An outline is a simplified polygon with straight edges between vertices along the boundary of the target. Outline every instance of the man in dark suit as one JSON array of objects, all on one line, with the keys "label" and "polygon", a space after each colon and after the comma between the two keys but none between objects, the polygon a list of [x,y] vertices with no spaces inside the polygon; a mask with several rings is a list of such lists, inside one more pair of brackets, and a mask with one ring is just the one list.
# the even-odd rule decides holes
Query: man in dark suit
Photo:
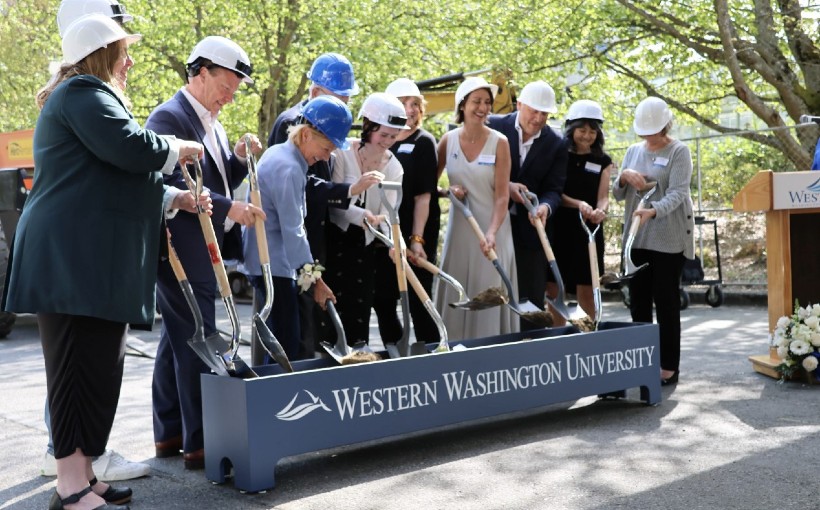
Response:
[{"label": "man in dark suit", "polygon": [[[548,269],[546,257],[519,191],[531,191],[538,196],[537,216],[545,225],[550,214],[560,206],[562,193],[566,177],[567,146],[563,139],[546,124],[549,114],[557,112],[554,90],[542,80],[526,84],[518,100],[518,112],[500,116],[491,116],[489,126],[507,136],[509,142],[511,155],[510,197],[513,202],[510,213],[518,276],[519,297],[528,299],[538,307],[543,308]],[[522,319],[521,330],[537,329],[537,325]]]},{"label": "man in dark suit", "polygon": [[[326,259],[326,241],[325,226],[329,218],[328,207],[347,209],[350,203],[350,197],[359,194],[378,182],[374,175],[363,176],[356,184],[336,183],[331,180],[331,167],[327,161],[318,161],[308,168],[308,181],[305,189],[307,210],[305,220],[305,228],[312,255],[324,266]],[[269,137],[268,146],[284,143],[287,139],[288,128],[300,122],[302,108],[309,100],[322,95],[329,95],[337,98],[346,104],[351,96],[358,94],[359,88],[355,81],[352,64],[344,56],[334,53],[326,53],[319,56],[313,63],[307,76],[311,81],[308,98],[281,113],[275,122]],[[309,359],[314,357],[317,343],[330,338],[317,338],[328,329],[320,325],[326,321],[326,315],[317,309],[312,297],[303,293],[300,296],[300,314],[302,341],[299,359]]]},{"label": "man in dark suit", "polygon": [[[224,258],[241,258],[241,225],[253,225],[257,215],[264,218],[264,213],[254,206],[233,200],[233,191],[247,175],[244,144],[238,142],[232,152],[224,129],[216,117],[223,106],[233,101],[233,96],[242,82],[251,83],[251,66],[247,54],[235,43],[222,37],[207,37],[197,44],[187,61],[187,84],[169,100],[155,109],[145,125],[156,132],[201,142],[206,149],[202,165],[204,186],[209,189],[213,205],[211,220]],[[159,308],[163,317],[161,337],[156,357],[152,389],[156,457],[176,456],[182,450],[186,469],[201,469],[204,464],[200,376],[210,370],[186,343],[195,332],[193,316],[167,260],[161,260],[158,271],[157,292]],[[203,316],[206,336],[216,331],[215,315],[216,279],[198,218],[195,214],[181,212],[167,222],[174,247],[181,261]],[[164,179],[167,185],[187,189],[179,167]],[[262,149],[257,138],[252,136],[256,150]]]}]

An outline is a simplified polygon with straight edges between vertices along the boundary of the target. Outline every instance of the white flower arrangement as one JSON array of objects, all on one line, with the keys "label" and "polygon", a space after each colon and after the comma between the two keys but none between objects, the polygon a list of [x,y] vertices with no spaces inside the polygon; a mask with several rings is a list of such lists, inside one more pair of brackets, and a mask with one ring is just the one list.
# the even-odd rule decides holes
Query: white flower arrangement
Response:
[{"label": "white flower arrangement", "polygon": [[306,292],[321,278],[322,274],[326,269],[316,260],[314,263],[305,263],[299,270],[297,278],[297,283],[300,288],[300,292]]},{"label": "white flower arrangement", "polygon": [[782,361],[777,367],[783,380],[789,378],[801,369],[811,376],[820,381],[820,371],[816,370],[820,364],[820,304],[809,305],[801,308],[795,301],[795,311],[791,317],[782,316],[777,322],[772,337],[772,343]]}]

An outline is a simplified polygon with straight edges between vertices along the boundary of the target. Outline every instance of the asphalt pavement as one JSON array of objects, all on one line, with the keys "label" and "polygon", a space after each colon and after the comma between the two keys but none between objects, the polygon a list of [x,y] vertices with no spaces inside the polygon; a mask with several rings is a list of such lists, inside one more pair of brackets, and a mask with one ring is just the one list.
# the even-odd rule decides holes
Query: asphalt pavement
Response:
[{"label": "asphalt pavement", "polygon": [[[122,393],[109,447],[131,460],[149,463],[154,470],[150,476],[117,484],[134,488],[133,509],[514,509],[807,509],[820,507],[816,477],[820,463],[814,444],[820,432],[820,394],[817,387],[794,382],[782,383],[754,372],[746,356],[767,352],[767,312],[756,300],[729,300],[718,309],[695,302],[684,312],[680,384],[663,388],[663,401],[654,407],[642,404],[634,388],[625,400],[611,401],[588,397],[530,411],[401,437],[282,459],[276,470],[276,488],[262,494],[243,494],[230,484],[214,485],[206,479],[203,471],[184,471],[181,458],[154,459],[151,414],[152,359],[127,355]],[[56,481],[39,475],[47,440],[43,417],[45,377],[35,318],[23,315],[9,338],[0,341],[0,509],[46,509]],[[628,321],[628,311],[616,300],[604,305],[604,321]],[[153,352],[158,341],[158,323],[154,332],[134,332],[143,351]],[[248,336],[250,305],[240,304],[238,314]],[[219,327],[230,328],[222,313]],[[247,346],[239,354],[250,360]]]}]

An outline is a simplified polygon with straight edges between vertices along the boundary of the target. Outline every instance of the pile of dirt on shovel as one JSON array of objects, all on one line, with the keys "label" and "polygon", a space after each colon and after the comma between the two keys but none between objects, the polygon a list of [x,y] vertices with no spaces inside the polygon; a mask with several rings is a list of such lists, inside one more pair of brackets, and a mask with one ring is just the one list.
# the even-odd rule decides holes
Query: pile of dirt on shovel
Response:
[{"label": "pile of dirt on shovel", "polygon": [[491,287],[477,294],[474,298],[469,301],[475,305],[481,305],[487,307],[507,304],[509,300],[503,290],[499,287]]},{"label": "pile of dirt on shovel", "polygon": [[376,361],[382,360],[381,356],[377,353],[361,351],[356,350],[342,358],[341,363],[343,365],[347,365],[371,362]]},{"label": "pile of dirt on shovel", "polygon": [[588,315],[581,318],[575,319],[570,319],[570,323],[577,328],[582,332],[590,332],[595,331],[595,325],[594,320]]}]

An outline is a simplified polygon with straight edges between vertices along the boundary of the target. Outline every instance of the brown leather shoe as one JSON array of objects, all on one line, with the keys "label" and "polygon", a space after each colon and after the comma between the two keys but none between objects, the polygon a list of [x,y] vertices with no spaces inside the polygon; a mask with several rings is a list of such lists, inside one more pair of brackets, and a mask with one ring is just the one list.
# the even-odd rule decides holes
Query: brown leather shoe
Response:
[{"label": "brown leather shoe", "polygon": [[167,440],[161,441],[155,443],[155,458],[166,458],[180,455],[183,445],[182,436],[177,436]]},{"label": "brown leather shoe", "polygon": [[204,469],[204,449],[200,449],[192,452],[186,452],[183,454],[184,464],[185,469],[192,470],[197,470]]}]

